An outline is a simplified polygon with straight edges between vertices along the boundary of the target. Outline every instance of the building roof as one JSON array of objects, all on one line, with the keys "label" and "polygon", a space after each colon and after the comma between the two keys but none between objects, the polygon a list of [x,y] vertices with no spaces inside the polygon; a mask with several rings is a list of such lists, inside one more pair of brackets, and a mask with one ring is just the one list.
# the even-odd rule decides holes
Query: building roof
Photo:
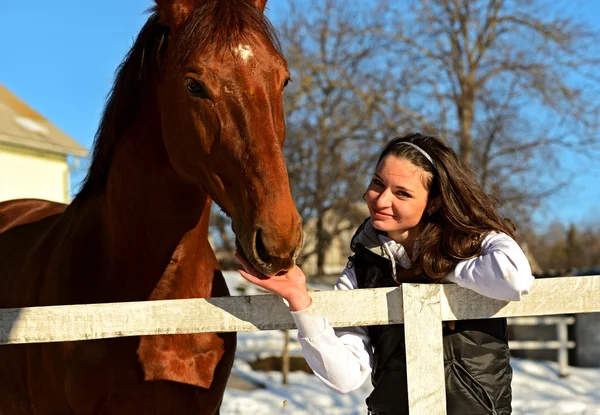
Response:
[{"label": "building roof", "polygon": [[87,156],[87,149],[78,143],[36,111],[30,107],[0,83],[0,144],[6,144],[31,149],[83,157]]}]

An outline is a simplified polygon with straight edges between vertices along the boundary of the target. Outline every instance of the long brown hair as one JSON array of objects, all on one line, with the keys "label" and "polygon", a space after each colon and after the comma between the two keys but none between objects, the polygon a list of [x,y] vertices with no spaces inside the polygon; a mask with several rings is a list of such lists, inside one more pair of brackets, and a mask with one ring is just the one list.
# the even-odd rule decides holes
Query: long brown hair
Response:
[{"label": "long brown hair", "polygon": [[[503,232],[515,239],[515,228],[511,221],[500,214],[498,210],[498,200],[486,192],[478,182],[475,173],[458,155],[455,151],[439,138],[413,133],[405,136],[394,138],[383,149],[378,160],[378,165],[386,156],[391,155],[407,160],[430,174],[425,174],[425,186],[429,191],[429,201],[438,200],[439,208],[429,216],[424,216],[425,227],[415,242],[416,257],[412,266],[407,270],[400,270],[398,277],[403,280],[440,280],[453,270],[458,262],[478,256],[481,252],[483,238],[491,231]],[[418,149],[402,142],[408,142],[417,146],[430,156],[431,161]]]}]

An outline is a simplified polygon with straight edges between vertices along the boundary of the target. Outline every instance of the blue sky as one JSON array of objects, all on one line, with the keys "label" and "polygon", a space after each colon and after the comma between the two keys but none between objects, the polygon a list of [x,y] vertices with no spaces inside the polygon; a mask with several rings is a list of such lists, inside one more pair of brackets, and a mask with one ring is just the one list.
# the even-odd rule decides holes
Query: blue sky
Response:
[{"label": "blue sky", "polygon": [[[1,1],[0,25],[4,34],[0,39],[0,82],[86,147],[91,148],[94,136],[115,71],[148,16],[144,12],[154,4],[149,0],[115,0],[95,1],[65,0],[54,2],[43,0],[19,1]],[[600,163],[582,159],[567,160],[570,167],[581,171],[566,189],[552,199],[547,207],[535,214],[537,221],[541,223],[554,220],[579,223],[600,223]],[[578,8],[580,15],[588,19],[598,27],[597,19],[600,15],[600,1],[584,1]],[[276,27],[278,18],[282,15],[281,0],[271,0],[269,15]],[[80,178],[80,174],[73,178],[75,182]]]}]

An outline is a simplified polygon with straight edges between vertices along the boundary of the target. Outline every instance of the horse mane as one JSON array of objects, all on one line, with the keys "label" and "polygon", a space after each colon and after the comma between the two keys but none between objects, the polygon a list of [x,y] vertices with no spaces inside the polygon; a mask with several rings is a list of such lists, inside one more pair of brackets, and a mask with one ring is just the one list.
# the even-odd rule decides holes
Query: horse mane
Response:
[{"label": "horse mane", "polygon": [[[134,44],[117,69],[115,80],[107,101],[99,127],[95,137],[89,170],[81,188],[76,197],[80,201],[104,190],[113,153],[124,131],[137,116],[136,112],[153,91],[160,78],[162,64],[168,45],[170,28],[160,21],[159,11],[156,7],[139,34]],[[203,51],[209,47],[224,53],[247,38],[252,33],[256,33],[268,39],[279,53],[282,54],[276,31],[266,17],[248,0],[212,0],[200,2],[181,27],[174,55],[177,64],[184,66],[195,52]]]}]

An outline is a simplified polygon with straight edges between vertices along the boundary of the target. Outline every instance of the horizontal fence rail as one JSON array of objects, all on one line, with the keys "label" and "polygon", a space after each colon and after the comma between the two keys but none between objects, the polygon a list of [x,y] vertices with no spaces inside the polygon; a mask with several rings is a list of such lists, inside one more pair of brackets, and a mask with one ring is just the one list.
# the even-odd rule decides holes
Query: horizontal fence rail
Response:
[{"label": "horizontal fence rail", "polygon": [[[0,344],[12,344],[84,340],[141,335],[180,334],[208,332],[233,332],[288,329],[295,327],[288,309],[281,299],[273,295],[255,295],[250,296],[154,301],[0,309]],[[442,321],[502,317],[581,313],[600,311],[600,276],[569,277],[535,280],[531,295],[525,296],[521,302],[508,302],[491,299],[454,285],[432,285],[440,289],[440,313]],[[340,291],[324,291],[311,293],[314,302],[333,327],[395,324],[404,322],[402,287]]]},{"label": "horizontal fence rail", "polygon": [[542,317],[537,316],[533,317],[516,317],[508,319],[508,325],[556,325],[556,336],[558,340],[545,340],[509,341],[509,348],[512,350],[557,350],[558,352],[559,376],[564,377],[568,375],[568,350],[576,347],[576,342],[568,340],[568,326],[576,323],[575,317],[569,316],[564,316]]},{"label": "horizontal fence rail", "polygon": [[[400,287],[390,288],[312,292],[313,301],[334,327],[395,324],[404,323],[406,350],[408,395],[410,414],[444,415],[446,411],[441,321],[489,318],[586,313],[600,311],[600,276],[555,278],[536,280],[531,293],[518,302],[500,301],[481,296],[472,291],[453,285],[425,284],[404,284]],[[54,306],[13,309],[0,309],[0,344],[12,344],[84,340],[127,336],[291,329],[294,325],[289,311],[281,299],[273,295],[251,296],[101,304]]]}]

